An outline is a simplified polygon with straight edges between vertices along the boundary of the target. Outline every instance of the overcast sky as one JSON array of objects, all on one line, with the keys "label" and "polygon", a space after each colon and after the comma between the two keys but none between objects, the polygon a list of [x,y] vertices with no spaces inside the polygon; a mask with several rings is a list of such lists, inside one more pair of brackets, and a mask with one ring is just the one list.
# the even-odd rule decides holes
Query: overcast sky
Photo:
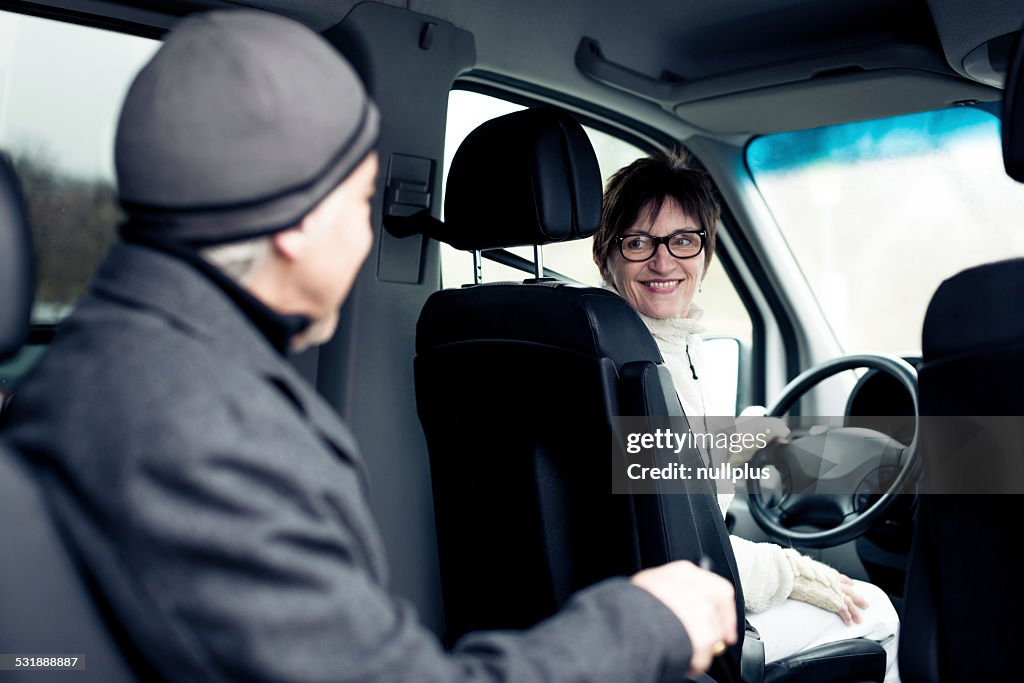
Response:
[{"label": "overcast sky", "polygon": [[64,171],[78,175],[113,179],[113,144],[116,121],[124,96],[132,78],[159,45],[157,41],[0,11],[0,148],[7,152],[42,151]]}]

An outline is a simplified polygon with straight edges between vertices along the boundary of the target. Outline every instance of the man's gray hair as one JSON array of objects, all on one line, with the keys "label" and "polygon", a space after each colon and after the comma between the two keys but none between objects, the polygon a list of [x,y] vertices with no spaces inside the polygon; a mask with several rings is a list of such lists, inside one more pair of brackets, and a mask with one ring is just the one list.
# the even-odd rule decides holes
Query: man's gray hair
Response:
[{"label": "man's gray hair", "polygon": [[246,285],[254,273],[263,265],[271,251],[272,236],[262,236],[240,242],[212,246],[204,248],[200,251],[201,256],[234,281],[241,285]]}]

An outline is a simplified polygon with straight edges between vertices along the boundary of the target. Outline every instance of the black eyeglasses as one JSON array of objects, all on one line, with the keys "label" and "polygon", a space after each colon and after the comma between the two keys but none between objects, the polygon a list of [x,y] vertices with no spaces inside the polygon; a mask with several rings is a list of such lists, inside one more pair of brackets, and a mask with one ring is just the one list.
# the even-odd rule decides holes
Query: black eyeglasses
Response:
[{"label": "black eyeglasses", "polygon": [[619,235],[615,239],[618,244],[620,252],[626,261],[639,262],[646,261],[654,256],[660,244],[664,244],[670,255],[676,258],[683,259],[693,258],[702,252],[706,236],[706,230],[684,230],[675,232],[664,237],[656,237],[644,233]]}]

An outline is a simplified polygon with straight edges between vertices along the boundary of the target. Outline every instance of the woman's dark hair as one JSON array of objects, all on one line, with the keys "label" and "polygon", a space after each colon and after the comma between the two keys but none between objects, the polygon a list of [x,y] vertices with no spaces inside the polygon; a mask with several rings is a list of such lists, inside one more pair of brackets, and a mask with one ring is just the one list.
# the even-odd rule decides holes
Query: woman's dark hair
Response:
[{"label": "woman's dark hair", "polygon": [[714,252],[716,230],[720,215],[720,206],[716,192],[707,173],[690,165],[690,159],[685,152],[677,151],[637,160],[616,172],[609,181],[604,194],[601,223],[593,241],[593,255],[605,280],[611,284],[607,267],[616,247],[615,237],[629,230],[638,220],[653,221],[667,199],[674,200],[686,214],[698,221],[700,227],[707,232],[704,254],[705,270],[709,265]]}]

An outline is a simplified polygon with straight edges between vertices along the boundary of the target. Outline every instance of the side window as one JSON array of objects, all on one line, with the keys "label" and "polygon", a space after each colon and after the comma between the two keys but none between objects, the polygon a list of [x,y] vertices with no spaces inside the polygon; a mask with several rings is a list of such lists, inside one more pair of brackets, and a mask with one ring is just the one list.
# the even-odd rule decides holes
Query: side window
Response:
[{"label": "side window", "polygon": [[[702,294],[695,300],[704,308],[707,331],[706,354],[710,372],[718,379],[710,397],[709,413],[717,415],[734,414],[744,369],[742,359],[748,355],[752,340],[752,325],[750,316],[721,265],[713,261],[705,280]],[[445,145],[444,179],[456,151],[464,138],[479,125],[490,119],[522,109],[521,105],[474,92],[455,90],[450,94]],[[582,284],[601,286],[601,276],[592,259],[592,238],[545,246],[543,254],[545,267]],[[647,156],[647,152],[620,138],[584,125],[596,153],[605,184],[615,172],[638,158]],[[473,280],[471,254],[441,244],[442,287],[459,287]],[[512,281],[532,276],[532,269],[525,271],[485,259],[483,265],[483,282]],[[532,248],[522,247],[506,250],[532,263]]]},{"label": "side window", "polygon": [[34,323],[51,324],[61,319],[84,290],[97,263],[112,240],[120,215],[114,184],[113,143],[119,108],[132,78],[159,45],[157,41],[50,20],[0,11],[0,148],[11,157],[26,195],[35,238],[38,269],[37,296],[33,312]]},{"label": "side window", "polygon": [[[85,289],[98,262],[110,244],[121,216],[114,185],[113,142],[120,106],[132,78],[159,45],[157,41],[51,20],[0,11],[0,150],[11,157],[26,197],[34,233],[37,267],[37,290],[32,322],[37,326],[51,326],[65,316]],[[15,378],[24,372],[41,349],[35,347],[0,368],[0,390],[9,390]]]}]

